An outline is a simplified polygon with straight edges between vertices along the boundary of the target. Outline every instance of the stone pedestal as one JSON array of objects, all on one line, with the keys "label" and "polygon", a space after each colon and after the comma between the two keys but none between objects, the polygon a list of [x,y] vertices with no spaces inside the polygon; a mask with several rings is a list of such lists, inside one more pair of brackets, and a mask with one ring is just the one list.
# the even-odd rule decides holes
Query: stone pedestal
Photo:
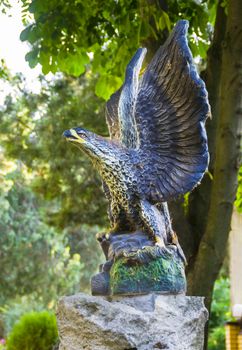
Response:
[{"label": "stone pedestal", "polygon": [[155,349],[178,350],[203,350],[204,327],[208,317],[208,313],[201,297],[189,297],[182,295],[163,295],[151,294],[139,296],[125,297],[116,297],[108,300],[108,297],[95,297],[81,293],[76,295],[62,298],[59,303],[57,311],[58,326],[60,339],[60,350],[150,350]]}]

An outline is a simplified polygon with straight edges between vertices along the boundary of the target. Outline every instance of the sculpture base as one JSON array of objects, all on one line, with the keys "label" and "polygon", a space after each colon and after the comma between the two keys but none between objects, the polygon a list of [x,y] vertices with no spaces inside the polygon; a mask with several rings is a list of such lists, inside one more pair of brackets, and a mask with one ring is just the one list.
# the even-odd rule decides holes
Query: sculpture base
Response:
[{"label": "sculpture base", "polygon": [[208,313],[204,305],[202,297],[196,297],[161,295],[151,294],[142,296],[122,297],[116,297],[109,301],[104,297],[94,297],[81,293],[74,296],[65,297],[60,300],[57,310],[57,318],[60,340],[60,345],[59,350],[125,350],[129,349],[136,350],[167,349],[165,350],[203,350],[204,327],[208,317]]},{"label": "sculpture base", "polygon": [[[114,261],[109,272],[104,271],[96,275],[92,278],[91,284],[92,294],[95,295],[119,295],[146,294],[152,292],[174,294],[186,293],[186,280],[183,261],[175,249],[167,250],[168,253],[163,252],[162,254],[148,258],[148,254],[154,253],[153,247],[149,247],[149,248],[138,251],[126,257],[121,257]],[[140,259],[139,261],[135,260],[141,251],[146,258],[145,262]]]},{"label": "sculpture base", "polygon": [[114,263],[110,271],[110,295],[125,294],[140,294],[153,292],[157,292],[173,294],[186,293],[186,279],[184,269],[184,265],[180,258],[176,255],[164,255],[159,257],[144,264],[137,264],[129,265],[124,257]]}]

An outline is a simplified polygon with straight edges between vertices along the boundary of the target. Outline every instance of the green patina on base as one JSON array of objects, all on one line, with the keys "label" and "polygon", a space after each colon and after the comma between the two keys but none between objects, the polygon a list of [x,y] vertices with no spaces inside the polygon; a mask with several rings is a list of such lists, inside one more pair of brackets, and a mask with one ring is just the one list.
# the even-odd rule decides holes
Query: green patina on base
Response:
[{"label": "green patina on base", "polygon": [[124,295],[133,294],[139,294],[151,292],[170,293],[172,294],[185,293],[186,289],[186,281],[184,268],[184,264],[180,257],[176,254],[170,255],[165,254],[155,259],[152,259],[144,264],[135,262],[131,264],[126,257],[119,258],[114,263],[110,271],[110,294],[113,295],[126,294]]}]

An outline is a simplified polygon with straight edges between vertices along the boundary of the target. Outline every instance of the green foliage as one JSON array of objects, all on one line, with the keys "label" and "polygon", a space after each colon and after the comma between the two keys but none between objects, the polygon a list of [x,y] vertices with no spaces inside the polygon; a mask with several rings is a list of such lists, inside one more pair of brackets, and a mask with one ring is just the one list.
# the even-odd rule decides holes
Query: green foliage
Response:
[{"label": "green foliage", "polygon": [[5,62],[2,58],[0,61],[0,79],[9,80],[10,78],[10,74]]},{"label": "green foliage", "polygon": [[46,311],[44,311],[39,313],[38,312],[34,312],[24,315],[20,320],[14,327],[8,338],[7,343],[7,350],[51,350],[53,346],[57,341],[58,335],[56,320],[55,316]]},{"label": "green foliage", "polygon": [[99,74],[96,90],[97,95],[106,99],[121,85],[125,67],[137,48],[142,45],[147,46],[154,52],[156,45],[152,47],[152,43],[157,42],[162,43],[174,24],[178,19],[185,18],[190,21],[190,43],[195,55],[205,58],[210,38],[210,28],[214,21],[217,1],[213,0],[205,2],[190,1],[188,6],[187,1],[171,0],[162,6],[157,1],[130,0],[115,2],[110,0],[93,1],[87,5],[85,0],[75,0],[70,2],[65,0],[34,0],[30,1],[22,0],[24,11],[33,14],[34,18],[22,32],[20,38],[24,41],[28,41],[31,45],[31,51],[25,56],[31,67],[41,64],[43,73],[62,71],[71,75],[78,76],[84,72],[87,66],[91,66],[92,72]]},{"label": "green foliage", "polygon": [[226,350],[225,343],[225,329],[224,325],[220,325],[222,326],[212,329],[209,335],[208,344],[208,350]]},{"label": "green foliage", "polygon": [[18,296],[13,299],[9,300],[4,306],[0,307],[0,319],[2,320],[4,327],[4,334],[7,336],[11,331],[16,322],[18,322],[23,315],[34,311],[38,312],[46,310],[46,306],[51,311],[55,303],[50,302],[48,305],[44,305],[40,297],[36,292],[31,294],[22,296]]},{"label": "green foliage", "polygon": [[58,78],[49,84],[42,78],[42,89],[40,94],[30,94],[24,87],[24,83],[21,79],[15,82],[13,88],[17,85],[21,91],[17,99],[15,94],[6,98],[4,107],[0,113],[0,140],[5,149],[5,156],[20,160],[27,166],[28,170],[35,175],[30,182],[35,191],[49,202],[47,213],[48,222],[56,225],[62,229],[73,223],[82,224],[82,223],[103,225],[107,224],[106,213],[106,206],[99,177],[89,161],[78,149],[67,144],[62,135],[65,129],[83,124],[87,128],[105,136],[107,132],[104,115],[104,105],[94,94],[95,77],[89,75],[78,80],[67,78]]},{"label": "green foliage", "polygon": [[[4,151],[1,160],[2,166],[0,196],[1,207],[0,242],[2,246],[0,278],[0,305],[4,305],[0,315],[4,319],[5,332],[9,332],[14,323],[25,311],[40,310],[47,306],[53,307],[58,296],[74,293],[80,290],[89,290],[90,276],[95,273],[100,262],[101,251],[94,236],[101,229],[95,223],[103,224],[106,219],[106,208],[100,182],[91,165],[78,149],[72,149],[62,137],[63,130],[72,126],[79,125],[82,119],[87,127],[105,135],[104,117],[100,118],[98,114],[103,107],[99,100],[93,93],[93,77],[79,80],[61,77],[49,84],[42,78],[42,89],[40,94],[32,94],[27,91],[20,75],[11,80],[13,94],[8,96],[0,111],[0,141]],[[62,233],[57,232],[53,225],[59,227]],[[23,298],[27,298],[26,303],[22,303]],[[29,308],[22,307],[29,303]]]},{"label": "green foliage", "polygon": [[[41,299],[44,305],[56,299],[57,295],[71,293],[77,290],[83,265],[80,261],[80,256],[76,254],[71,255],[68,245],[67,237],[63,234],[59,234],[52,228],[45,224],[39,212],[39,206],[38,201],[27,185],[23,177],[28,175],[26,171],[22,173],[19,171],[12,171],[1,177],[4,181],[0,187],[0,203],[1,207],[0,238],[1,251],[0,262],[1,267],[0,272],[0,305],[4,305],[10,299],[16,296],[21,296],[35,293],[36,299]],[[4,166],[14,166],[10,162]]]},{"label": "green foliage", "polygon": [[93,274],[97,272],[98,267],[104,259],[100,246],[96,239],[96,233],[100,231],[100,227],[95,225],[89,226],[91,225],[82,224],[84,225],[70,226],[65,231],[68,236],[68,243],[70,247],[70,251],[71,255],[76,254],[81,254],[81,261],[85,264],[81,274],[80,283],[80,290],[82,291],[89,290],[90,278]]},{"label": "green foliage", "polygon": [[[44,203],[37,198],[33,193],[23,177],[30,176],[22,164],[22,171],[11,171],[2,176],[0,190],[1,220],[0,227],[0,237],[1,251],[0,262],[1,266],[0,273],[0,321],[3,320],[5,334],[9,333],[16,321],[25,313],[33,310],[38,311],[48,308],[53,308],[58,297],[62,295],[72,294],[80,290],[88,290],[90,277],[97,270],[100,259],[101,252],[94,237],[99,227],[79,226],[66,229],[61,234],[44,223],[44,215],[40,215],[40,210],[45,209]],[[1,160],[5,169],[14,167],[13,162]],[[80,260],[80,251],[82,254]]]},{"label": "green foliage", "polygon": [[241,212],[242,214],[242,167],[241,165],[238,175],[238,188],[236,197],[235,204],[236,207],[240,214]]},{"label": "green foliage", "polygon": [[211,306],[210,323],[210,328],[214,328],[223,324],[227,321],[228,321],[231,315],[230,310],[230,294],[229,290],[230,286],[228,277],[221,276],[215,283],[213,294],[213,301]]},{"label": "green foliage", "polygon": [[230,285],[229,282],[229,278],[221,276],[216,282],[214,287],[212,304],[211,306],[211,310],[209,322],[209,331],[208,350],[225,350],[225,328],[224,326],[225,322],[231,320],[230,305],[230,293],[229,289]]},{"label": "green foliage", "polygon": [[6,343],[4,338],[0,339],[0,350],[6,350]]},{"label": "green foliage", "polygon": [[[90,276],[96,272],[100,261],[101,252],[94,235],[101,229],[94,223],[106,223],[106,208],[100,182],[91,165],[78,149],[70,147],[62,137],[63,130],[78,124],[82,119],[87,127],[105,135],[104,117],[100,118],[98,114],[103,107],[99,100],[93,93],[93,78],[83,78],[79,81],[74,79],[61,77],[49,84],[41,77],[42,89],[40,94],[32,94],[27,91],[20,75],[11,80],[13,93],[7,97],[0,111],[0,141],[4,151],[1,159],[2,169],[0,185],[1,220],[0,225],[0,241],[2,248],[0,278],[0,302],[5,308],[1,311],[7,333],[14,323],[25,311],[40,310],[50,304],[53,306],[58,296],[89,289]],[[26,310],[22,300],[26,295],[29,306]],[[57,226],[62,233],[57,232],[53,225]],[[36,300],[36,304],[30,300]]]},{"label": "green foliage", "polygon": [[11,5],[9,0],[0,0],[0,11],[4,14],[6,14],[11,7]]}]

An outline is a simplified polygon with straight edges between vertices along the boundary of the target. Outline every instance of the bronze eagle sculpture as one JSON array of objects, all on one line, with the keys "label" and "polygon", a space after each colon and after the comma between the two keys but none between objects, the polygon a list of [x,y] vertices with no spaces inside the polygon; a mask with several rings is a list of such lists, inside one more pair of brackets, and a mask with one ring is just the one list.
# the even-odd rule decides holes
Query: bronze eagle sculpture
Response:
[{"label": "bronze eagle sculpture", "polygon": [[204,83],[197,73],[187,41],[188,21],[182,20],[177,23],[166,42],[157,52],[141,76],[140,72],[146,52],[146,48],[139,48],[128,65],[126,71],[125,80],[121,88],[112,95],[106,106],[106,118],[110,135],[110,140],[80,127],[73,128],[64,132],[66,139],[77,146],[91,158],[94,166],[98,171],[103,181],[104,192],[109,202],[109,215],[112,232],[133,232],[140,229],[148,233],[152,240],[163,250],[169,245],[179,246],[176,236],[172,230],[166,202],[190,191],[200,182],[207,168],[209,159],[207,139],[204,123],[210,112],[206,88]]}]

